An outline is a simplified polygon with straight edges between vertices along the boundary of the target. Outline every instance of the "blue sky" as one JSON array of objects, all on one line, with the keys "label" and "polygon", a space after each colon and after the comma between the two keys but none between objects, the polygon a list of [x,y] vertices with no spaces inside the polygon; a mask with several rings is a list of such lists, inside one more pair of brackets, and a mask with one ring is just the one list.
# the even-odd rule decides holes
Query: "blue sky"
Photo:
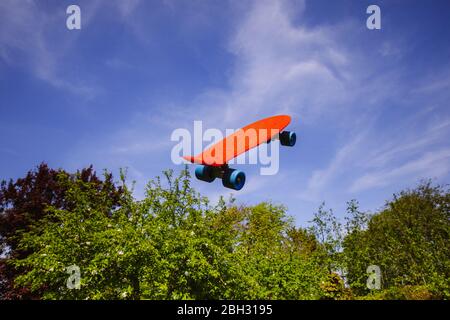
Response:
[{"label": "blue sky", "polygon": [[[323,200],[341,216],[347,201],[356,197],[364,210],[377,210],[398,190],[415,186],[420,179],[431,178],[440,183],[448,183],[450,168],[450,2],[446,1],[181,1],[29,1],[1,0],[0,5],[0,179],[17,178],[43,161],[71,171],[92,164],[97,170],[127,167],[130,178],[136,180],[136,197],[142,196],[145,183],[166,168],[181,169],[171,163],[170,152],[175,143],[170,141],[170,133],[177,128],[192,129],[194,120],[202,120],[205,128],[238,128],[262,117],[286,113],[294,118],[289,128],[297,131],[298,141],[294,149],[281,149],[280,172],[275,176],[259,176],[259,166],[236,166],[247,173],[247,183],[243,190],[234,194],[239,202],[249,204],[267,200],[286,205],[298,224],[305,225]],[[81,7],[82,30],[69,31],[66,27],[66,7],[75,3]],[[229,192],[218,182],[211,184],[193,181],[198,190],[214,199]],[[372,3],[381,7],[381,30],[368,30],[366,9]]]}]

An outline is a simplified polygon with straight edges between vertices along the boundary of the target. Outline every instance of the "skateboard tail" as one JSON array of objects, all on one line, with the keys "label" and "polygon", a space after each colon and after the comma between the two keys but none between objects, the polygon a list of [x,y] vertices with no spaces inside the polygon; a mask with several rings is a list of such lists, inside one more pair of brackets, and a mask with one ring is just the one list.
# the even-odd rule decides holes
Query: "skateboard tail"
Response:
[{"label": "skateboard tail", "polygon": [[200,155],[194,156],[183,156],[184,159],[190,162],[195,164],[206,165],[215,167],[219,167],[225,164],[226,163],[218,163],[214,161],[214,159],[205,159],[201,153]]},{"label": "skateboard tail", "polygon": [[184,159],[192,163],[196,163],[200,164],[202,163],[198,161],[199,159],[197,157],[193,156],[183,156]]}]

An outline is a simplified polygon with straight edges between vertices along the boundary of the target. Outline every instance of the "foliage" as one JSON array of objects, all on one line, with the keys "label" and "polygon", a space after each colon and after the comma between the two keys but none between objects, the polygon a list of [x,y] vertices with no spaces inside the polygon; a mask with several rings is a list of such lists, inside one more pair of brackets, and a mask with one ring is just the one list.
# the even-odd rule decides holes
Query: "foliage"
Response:
[{"label": "foliage", "polygon": [[[28,232],[23,234],[18,248],[32,252],[27,258],[14,260],[15,267],[30,271],[16,278],[17,283],[35,290],[45,287],[44,299],[194,299],[227,298],[288,299],[315,298],[320,295],[319,283],[322,279],[319,266],[308,248],[314,248],[311,236],[293,227],[291,221],[286,217],[284,208],[265,203],[252,207],[239,207],[220,201],[217,206],[211,206],[206,198],[202,197],[191,188],[189,173],[186,169],[175,179],[170,171],[165,173],[166,187],[159,178],[149,183],[145,199],[135,202],[123,179],[121,187],[123,194],[119,208],[115,208],[106,193],[81,180],[71,181],[61,175],[62,184],[67,186],[67,200],[76,205],[70,209],[47,208],[47,215]],[[81,287],[78,291],[65,287],[68,278],[66,267],[77,264],[81,271]]]},{"label": "foliage", "polygon": [[325,207],[325,203],[322,203],[318,210],[314,215],[313,219],[309,222],[312,224],[309,230],[315,237],[319,243],[322,260],[330,274],[336,271],[341,271],[342,266],[341,259],[342,231],[342,226],[331,209],[326,211]]},{"label": "foliage", "polygon": [[441,299],[444,297],[437,292],[433,292],[426,286],[416,285],[418,286],[409,285],[404,286],[394,287],[390,288],[372,292],[367,295],[358,297],[358,299],[363,300],[424,300]]},{"label": "foliage", "polygon": [[[32,294],[27,287],[14,286],[14,280],[20,272],[12,264],[6,263],[12,259],[24,259],[32,252],[19,246],[21,235],[31,230],[32,226],[48,216],[46,209],[50,204],[54,209],[73,208],[75,203],[69,201],[66,195],[68,188],[67,180],[79,180],[89,184],[96,190],[103,193],[117,206],[122,193],[121,189],[116,187],[112,179],[112,175],[105,173],[104,180],[98,178],[92,167],[85,168],[72,175],[60,169],[56,170],[50,168],[45,164],[40,164],[36,170],[28,172],[26,176],[15,181],[2,181],[0,187],[0,258],[0,298],[11,299],[40,298],[40,293],[36,289]],[[65,176],[66,183],[61,183],[60,176]]]},{"label": "foliage", "polygon": [[344,281],[340,275],[334,272],[330,272],[324,282],[320,285],[323,292],[321,299],[334,300],[347,300],[352,298],[351,292],[345,285]]},{"label": "foliage", "polygon": [[302,229],[297,229],[292,225],[292,221],[286,217],[285,208],[274,206],[268,203],[262,203],[256,206],[241,209],[244,214],[244,222],[241,226],[242,230],[239,236],[239,242],[235,252],[236,270],[240,272],[239,288],[236,292],[241,293],[233,298],[246,299],[311,299],[320,297],[321,291],[319,285],[326,275],[326,270],[321,265],[317,254],[315,240],[313,236]]},{"label": "foliage", "polygon": [[[355,228],[348,234],[344,241],[344,252],[347,261],[348,281],[353,290],[359,294],[365,294],[368,290],[364,288],[364,283],[367,278],[366,269],[368,265],[378,265],[382,272],[382,287],[386,289],[415,286],[426,287],[428,291],[437,296],[450,297],[450,247],[449,243],[450,235],[450,193],[441,186],[432,186],[430,182],[423,182],[416,189],[403,191],[386,204],[385,208],[378,214],[372,216],[368,223],[367,229]],[[398,289],[392,292],[401,292]]]},{"label": "foliage", "polygon": [[[296,227],[283,206],[265,202],[252,206],[237,205],[233,199],[212,204],[191,187],[189,171],[185,168],[177,177],[170,171],[148,183],[143,200],[134,200],[123,173],[117,183],[107,171],[100,179],[90,167],[73,175],[41,165],[37,172],[30,172],[25,179],[3,184],[1,190],[0,239],[2,248],[11,250],[0,264],[0,284],[7,283],[3,298],[90,299],[437,299],[449,297],[450,259],[449,192],[428,182],[394,196],[379,213],[371,214],[360,211],[357,200],[349,201],[345,224],[341,224],[333,212],[321,204],[308,229]],[[368,265],[378,265],[382,272],[382,289],[369,291],[366,286]],[[66,284],[73,278],[66,268],[74,265],[81,269],[80,288],[75,290]]]}]

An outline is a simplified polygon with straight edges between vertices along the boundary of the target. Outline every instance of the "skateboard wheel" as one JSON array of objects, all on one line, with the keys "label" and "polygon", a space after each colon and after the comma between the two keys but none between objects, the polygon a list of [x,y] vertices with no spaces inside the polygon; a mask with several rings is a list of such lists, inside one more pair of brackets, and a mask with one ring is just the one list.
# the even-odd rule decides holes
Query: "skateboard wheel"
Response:
[{"label": "skateboard wheel", "polygon": [[241,190],[245,183],[245,173],[239,170],[231,169],[226,171],[223,177],[222,182],[225,187],[230,188],[236,190]]},{"label": "skateboard wheel", "polygon": [[286,131],[282,131],[279,136],[280,142],[283,146],[289,146],[291,147],[295,145],[296,141],[296,136],[295,132]]},{"label": "skateboard wheel", "polygon": [[200,165],[196,167],[195,171],[195,175],[197,179],[207,182],[211,182],[215,180],[214,172],[212,167],[203,165]]}]

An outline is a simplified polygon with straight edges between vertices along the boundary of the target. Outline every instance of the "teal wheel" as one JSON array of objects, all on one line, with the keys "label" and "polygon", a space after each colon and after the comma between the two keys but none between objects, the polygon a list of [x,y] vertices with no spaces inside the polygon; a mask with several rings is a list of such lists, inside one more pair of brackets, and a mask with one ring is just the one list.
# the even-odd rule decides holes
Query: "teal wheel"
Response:
[{"label": "teal wheel", "polygon": [[214,170],[212,167],[203,165],[200,165],[196,167],[195,171],[195,175],[197,178],[198,179],[209,183],[215,180]]},{"label": "teal wheel", "polygon": [[244,186],[246,177],[245,178],[245,173],[239,170],[232,169],[228,169],[224,174],[222,180],[223,185],[228,188],[236,190],[240,190]]}]

